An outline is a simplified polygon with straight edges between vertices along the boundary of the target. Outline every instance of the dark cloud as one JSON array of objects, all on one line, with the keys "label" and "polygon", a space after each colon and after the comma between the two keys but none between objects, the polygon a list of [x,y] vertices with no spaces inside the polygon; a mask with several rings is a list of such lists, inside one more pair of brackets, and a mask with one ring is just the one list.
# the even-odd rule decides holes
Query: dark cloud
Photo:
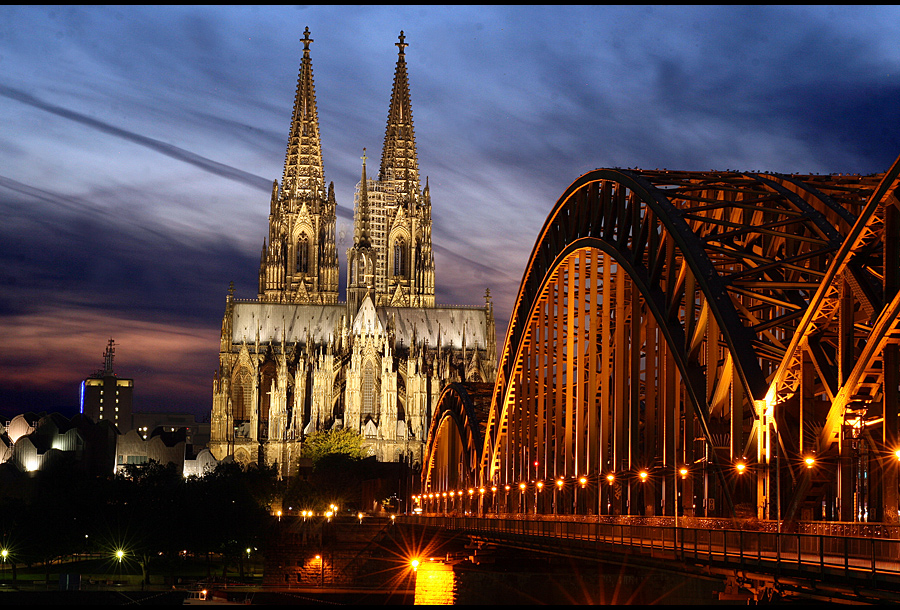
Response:
[{"label": "dark cloud", "polygon": [[[258,260],[224,238],[207,241],[188,235],[181,235],[136,216],[126,218],[96,210],[86,213],[84,202],[17,183],[0,176],[0,184],[26,196],[8,195],[0,199],[0,206],[10,211],[0,229],[0,260],[5,261],[3,275],[6,288],[0,298],[0,309],[8,315],[36,311],[51,305],[157,316],[164,319],[208,323],[221,315],[222,295],[230,280],[253,285]],[[35,202],[33,198],[56,206],[55,210]],[[44,209],[44,213],[35,213],[35,207]]]}]

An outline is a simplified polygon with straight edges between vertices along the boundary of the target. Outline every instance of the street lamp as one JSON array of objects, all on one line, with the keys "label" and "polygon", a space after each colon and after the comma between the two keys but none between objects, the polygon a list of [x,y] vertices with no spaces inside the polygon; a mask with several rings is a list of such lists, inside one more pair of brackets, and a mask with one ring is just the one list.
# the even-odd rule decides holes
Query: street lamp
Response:
[{"label": "street lamp", "polygon": [[804,464],[805,462],[807,468],[810,469],[815,465],[815,458],[811,456],[808,456],[804,458]]}]

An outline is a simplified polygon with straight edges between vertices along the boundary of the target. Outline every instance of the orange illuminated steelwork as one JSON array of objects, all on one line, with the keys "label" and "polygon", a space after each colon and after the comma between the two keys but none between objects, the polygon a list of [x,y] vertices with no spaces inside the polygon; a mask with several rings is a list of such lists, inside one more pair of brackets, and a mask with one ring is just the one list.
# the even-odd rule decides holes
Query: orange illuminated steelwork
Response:
[{"label": "orange illuminated steelwork", "polygon": [[[435,460],[423,480],[468,484],[545,479],[558,473],[605,477],[611,486],[598,494],[574,494],[576,504],[590,514],[674,514],[684,494],[686,510],[703,510],[706,517],[733,516],[736,499],[756,507],[756,518],[795,521],[803,510],[828,510],[834,520],[854,521],[853,479],[865,471],[853,466],[859,440],[870,436],[892,446],[900,440],[900,212],[900,158],[887,173],[871,176],[601,169],[580,176],[558,199],[536,240],[513,309],[493,388],[481,419],[473,402],[446,395],[457,430],[447,450],[440,447],[449,437],[429,441]],[[616,472],[634,472],[634,464],[653,464],[661,483],[642,487],[639,502],[631,485],[613,486]],[[900,496],[896,481],[884,487],[878,514],[897,514]],[[809,457],[808,476],[784,478],[790,464]],[[637,474],[642,482],[652,478],[646,469]],[[821,409],[825,421],[812,431]],[[741,477],[728,476],[732,464]],[[716,484],[696,484],[716,477]]]}]

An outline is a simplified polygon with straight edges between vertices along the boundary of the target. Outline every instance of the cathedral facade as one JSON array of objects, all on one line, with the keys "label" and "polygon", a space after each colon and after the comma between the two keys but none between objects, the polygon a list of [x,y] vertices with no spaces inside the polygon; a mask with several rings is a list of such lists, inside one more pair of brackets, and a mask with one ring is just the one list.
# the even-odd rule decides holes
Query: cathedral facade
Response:
[{"label": "cathedral facade", "polygon": [[339,302],[339,269],[335,237],[336,203],[333,182],[326,187],[307,27],[281,185],[275,180],[271,194],[268,235],[262,246],[257,299],[236,299],[230,289],[222,323],[219,368],[214,380],[210,449],[218,460],[230,455],[240,463],[278,464],[282,475],[294,473],[304,437],[316,431],[347,427],[362,434],[371,453],[381,461],[421,463],[432,410],[443,387],[453,381],[492,381],[496,364],[494,317],[489,292],[483,307],[435,306],[435,269],[431,238],[431,200],[427,177],[423,187],[419,174],[403,33],[396,44],[399,49],[378,178],[368,178],[364,150],[360,181],[354,194],[354,242],[347,252],[346,302]]}]

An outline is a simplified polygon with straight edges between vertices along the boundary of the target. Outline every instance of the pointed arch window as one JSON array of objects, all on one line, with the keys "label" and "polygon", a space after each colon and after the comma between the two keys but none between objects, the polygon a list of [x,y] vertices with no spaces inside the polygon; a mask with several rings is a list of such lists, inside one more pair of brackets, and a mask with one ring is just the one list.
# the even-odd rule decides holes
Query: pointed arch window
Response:
[{"label": "pointed arch window", "polygon": [[407,255],[404,240],[401,236],[394,241],[393,254],[393,276],[404,276],[406,272]]},{"label": "pointed arch window", "polygon": [[364,366],[363,371],[361,388],[362,397],[361,414],[363,418],[368,415],[376,416],[376,394],[375,371],[375,367],[373,362],[369,361]]},{"label": "pointed arch window", "polygon": [[309,273],[309,250],[310,252],[309,240],[305,233],[303,233],[298,241],[296,251],[296,272],[305,274]]}]

